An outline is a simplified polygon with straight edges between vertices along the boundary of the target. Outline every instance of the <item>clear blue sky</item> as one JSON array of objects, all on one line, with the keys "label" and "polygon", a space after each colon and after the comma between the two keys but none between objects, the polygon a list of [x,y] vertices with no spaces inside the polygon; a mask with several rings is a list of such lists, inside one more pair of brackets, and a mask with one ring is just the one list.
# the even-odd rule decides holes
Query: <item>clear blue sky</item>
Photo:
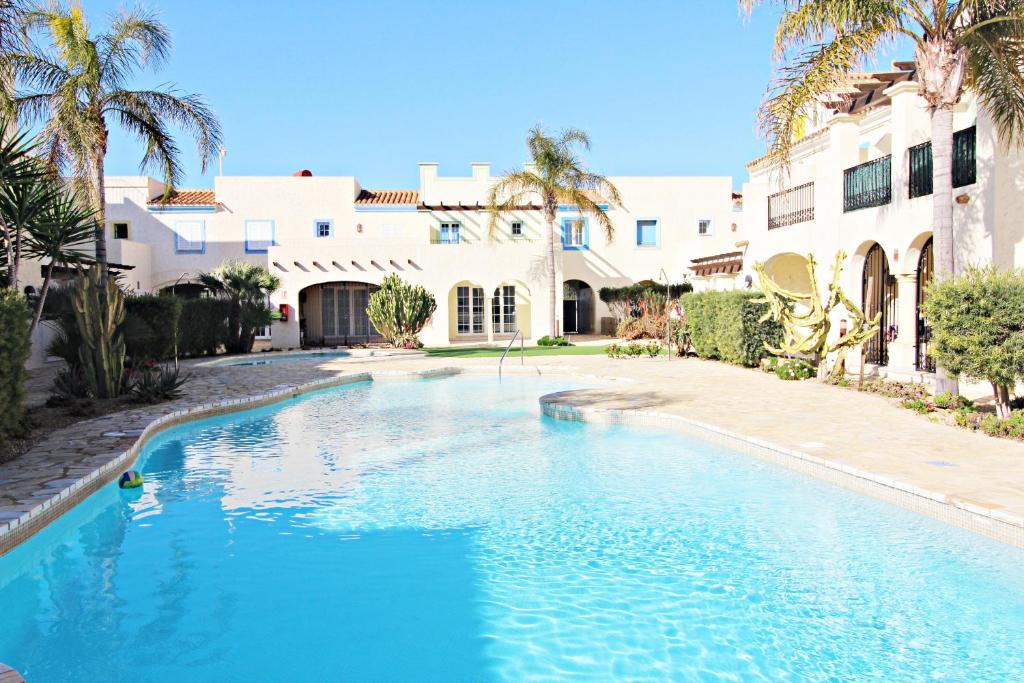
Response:
[{"label": "clear blue sky", "polygon": [[[756,128],[756,109],[769,79],[773,13],[763,9],[749,22],[740,17],[734,0],[663,0],[626,3],[620,1],[532,0],[522,2],[306,0],[284,3],[267,0],[150,0],[144,5],[158,11],[174,36],[174,56],[160,72],[139,77],[138,88],[171,82],[181,89],[204,94],[222,119],[227,153],[225,175],[283,175],[307,167],[317,175],[355,175],[365,188],[415,188],[418,161],[438,161],[443,175],[467,175],[470,161],[491,161],[496,172],[517,166],[527,159],[523,141],[528,128],[539,122],[553,129],[571,125],[588,131],[593,141],[591,168],[609,175],[731,175],[737,188],[746,178],[745,163],[763,152]],[[108,174],[137,174],[142,147],[115,132],[107,162]],[[184,187],[212,187],[216,164],[204,176],[188,141],[182,140],[188,174]],[[83,0],[94,31],[123,3],[116,0]]]}]

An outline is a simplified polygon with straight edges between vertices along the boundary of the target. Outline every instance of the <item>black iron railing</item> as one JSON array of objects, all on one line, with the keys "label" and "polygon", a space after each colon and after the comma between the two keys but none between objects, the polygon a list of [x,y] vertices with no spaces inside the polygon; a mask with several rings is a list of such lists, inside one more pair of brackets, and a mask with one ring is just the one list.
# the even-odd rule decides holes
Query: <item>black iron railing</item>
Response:
[{"label": "black iron railing", "polygon": [[930,141],[909,148],[909,197],[912,198],[931,194],[933,190],[933,178],[932,147]]},{"label": "black iron railing", "polygon": [[880,159],[869,162],[844,170],[844,212],[848,212],[888,204],[891,200],[891,156],[887,156]]},{"label": "black iron railing", "polygon": [[772,195],[768,197],[768,229],[774,229],[807,221],[814,220],[814,183],[810,182]]},{"label": "black iron railing", "polygon": [[[976,183],[976,127],[971,127],[954,133],[953,144],[952,186],[957,188]],[[931,141],[909,148],[909,198],[930,195],[933,191],[933,155]]]},{"label": "black iron railing", "polygon": [[953,187],[957,188],[976,183],[976,127],[972,127],[955,133],[953,139]]}]

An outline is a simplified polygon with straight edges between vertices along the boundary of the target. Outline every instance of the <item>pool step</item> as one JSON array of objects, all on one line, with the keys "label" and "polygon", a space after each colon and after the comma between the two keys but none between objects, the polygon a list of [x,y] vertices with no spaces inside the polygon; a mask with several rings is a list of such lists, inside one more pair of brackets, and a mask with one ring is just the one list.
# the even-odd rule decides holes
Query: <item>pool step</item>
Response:
[{"label": "pool step", "polygon": [[0,683],[25,683],[24,679],[13,669],[0,662]]}]

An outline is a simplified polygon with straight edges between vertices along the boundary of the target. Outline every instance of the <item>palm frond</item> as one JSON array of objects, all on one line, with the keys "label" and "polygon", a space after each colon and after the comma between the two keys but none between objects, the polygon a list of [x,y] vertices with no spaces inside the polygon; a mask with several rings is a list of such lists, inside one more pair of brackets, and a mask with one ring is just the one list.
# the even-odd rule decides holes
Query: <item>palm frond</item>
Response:
[{"label": "palm frond", "polygon": [[547,189],[543,179],[530,171],[513,171],[507,173],[488,190],[487,203],[489,217],[488,224],[488,234],[491,239],[495,236],[500,214],[520,208],[525,204],[527,198],[533,195],[543,195]]},{"label": "palm frond", "polygon": [[[1024,2],[1010,0],[1009,2],[983,3],[1000,7],[978,7],[971,15],[972,25],[962,34],[961,41],[967,51],[966,87],[973,91],[991,117],[1001,137],[1008,144],[1024,144]],[[993,17],[1012,19],[1007,21],[988,22]]]}]

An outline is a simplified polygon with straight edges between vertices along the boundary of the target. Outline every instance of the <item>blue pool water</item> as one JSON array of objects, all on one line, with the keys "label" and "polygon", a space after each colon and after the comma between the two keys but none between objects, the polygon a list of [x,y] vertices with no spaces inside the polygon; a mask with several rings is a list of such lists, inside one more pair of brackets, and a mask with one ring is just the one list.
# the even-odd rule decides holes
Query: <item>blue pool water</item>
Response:
[{"label": "blue pool water", "polygon": [[253,354],[241,360],[224,364],[228,366],[245,366],[266,365],[302,361],[319,360],[326,361],[351,356],[349,351],[313,351],[311,352],[282,354],[268,353]]},{"label": "blue pool water", "polygon": [[565,380],[451,378],[437,380],[356,385],[309,395],[280,405],[176,428],[151,441],[141,461],[145,490],[125,493],[110,485],[20,548],[0,558],[0,660],[20,670],[31,683],[54,681],[588,680],[621,679],[812,681],[1008,681],[1024,672],[1024,552],[677,434],[557,422],[538,415],[537,396],[566,386]]}]

